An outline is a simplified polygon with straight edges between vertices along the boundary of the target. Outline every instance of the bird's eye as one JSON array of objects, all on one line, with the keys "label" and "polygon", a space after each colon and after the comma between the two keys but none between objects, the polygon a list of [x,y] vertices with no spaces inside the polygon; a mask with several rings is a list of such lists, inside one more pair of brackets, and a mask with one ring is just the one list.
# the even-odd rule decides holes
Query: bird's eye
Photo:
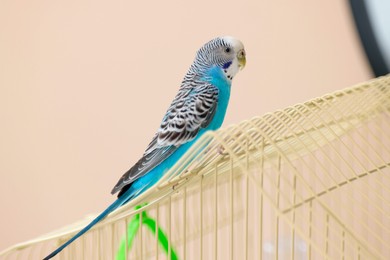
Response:
[{"label": "bird's eye", "polygon": [[230,47],[226,47],[224,50],[225,53],[230,53],[231,52],[231,48]]}]

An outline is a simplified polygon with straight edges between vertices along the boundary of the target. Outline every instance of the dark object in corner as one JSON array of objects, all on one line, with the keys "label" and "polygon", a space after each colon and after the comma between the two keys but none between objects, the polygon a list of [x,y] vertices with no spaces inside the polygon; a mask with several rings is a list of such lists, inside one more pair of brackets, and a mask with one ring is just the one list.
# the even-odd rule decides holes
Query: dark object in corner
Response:
[{"label": "dark object in corner", "polygon": [[381,50],[379,42],[378,37],[375,33],[373,26],[375,26],[370,18],[369,13],[367,9],[367,1],[363,0],[349,0],[349,2],[354,19],[361,41],[367,57],[372,69],[376,77],[388,74],[390,71],[383,54],[383,50]]}]

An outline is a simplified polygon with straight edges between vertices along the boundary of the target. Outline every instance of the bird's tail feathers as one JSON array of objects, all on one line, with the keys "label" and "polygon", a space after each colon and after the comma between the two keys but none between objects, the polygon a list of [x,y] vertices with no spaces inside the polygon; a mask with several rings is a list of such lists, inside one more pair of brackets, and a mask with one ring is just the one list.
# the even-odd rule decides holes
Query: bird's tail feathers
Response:
[{"label": "bird's tail feathers", "polygon": [[130,199],[128,198],[125,199],[125,196],[121,197],[116,200],[106,209],[85,227],[70,239],[65,243],[59,247],[49,255],[42,260],[46,260],[50,259],[56,255],[60,252],[66,247],[79,237],[85,233],[95,225],[103,219],[110,213],[121,206]]}]

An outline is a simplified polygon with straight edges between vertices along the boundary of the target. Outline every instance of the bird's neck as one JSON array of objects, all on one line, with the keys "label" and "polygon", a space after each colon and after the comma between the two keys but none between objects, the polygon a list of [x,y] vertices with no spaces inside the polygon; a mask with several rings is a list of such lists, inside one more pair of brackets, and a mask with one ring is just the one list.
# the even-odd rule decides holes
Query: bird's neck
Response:
[{"label": "bird's neck", "polygon": [[225,90],[230,92],[231,82],[231,80],[227,78],[226,74],[224,73],[223,72],[222,68],[221,68],[217,66],[212,66],[214,67],[209,68],[203,72],[201,79],[217,87],[220,91],[224,91]]},{"label": "bird's neck", "polygon": [[214,65],[209,66],[205,64],[200,66],[198,62],[194,62],[191,66],[189,70],[184,79],[184,81],[201,81],[209,83],[219,88],[222,87],[229,87],[230,90],[231,82],[232,80],[224,73],[222,68],[218,66]]},{"label": "bird's neck", "polygon": [[228,101],[230,97],[231,84],[231,80],[227,78],[221,67],[213,66],[208,68],[196,69],[191,68],[185,77],[182,85],[188,85],[188,82],[206,82],[218,88],[219,92],[219,98],[223,99]]},{"label": "bird's neck", "polygon": [[228,79],[220,67],[216,66],[211,67],[207,68],[197,69],[192,66],[188,72],[185,76],[182,82],[181,87],[187,88],[187,87],[191,88],[195,85],[200,84],[203,82],[206,82],[218,88],[219,92],[219,96],[222,96],[228,100],[229,100],[231,87],[231,79]]},{"label": "bird's neck", "polygon": [[215,66],[207,70],[205,74],[202,78],[202,80],[206,81],[211,84],[218,88],[219,92],[218,97],[218,103],[216,111],[214,117],[213,122],[209,126],[208,130],[215,130],[219,128],[222,124],[224,120],[230,97],[231,84],[231,80],[227,79],[226,75],[225,75],[220,67]]}]

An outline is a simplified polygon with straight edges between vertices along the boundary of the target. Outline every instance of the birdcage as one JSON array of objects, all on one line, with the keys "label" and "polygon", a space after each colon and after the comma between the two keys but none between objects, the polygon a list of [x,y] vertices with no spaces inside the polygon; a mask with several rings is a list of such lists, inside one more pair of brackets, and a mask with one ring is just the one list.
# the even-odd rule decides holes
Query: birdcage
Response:
[{"label": "birdcage", "polygon": [[[271,259],[390,259],[390,76],[386,76],[300,104],[267,114],[218,131],[206,133],[165,176],[161,181],[142,195],[116,211],[59,254],[56,259]],[[73,235],[92,219],[87,219],[74,225],[31,241],[17,245],[1,253],[1,259],[37,259],[42,258]]]}]

